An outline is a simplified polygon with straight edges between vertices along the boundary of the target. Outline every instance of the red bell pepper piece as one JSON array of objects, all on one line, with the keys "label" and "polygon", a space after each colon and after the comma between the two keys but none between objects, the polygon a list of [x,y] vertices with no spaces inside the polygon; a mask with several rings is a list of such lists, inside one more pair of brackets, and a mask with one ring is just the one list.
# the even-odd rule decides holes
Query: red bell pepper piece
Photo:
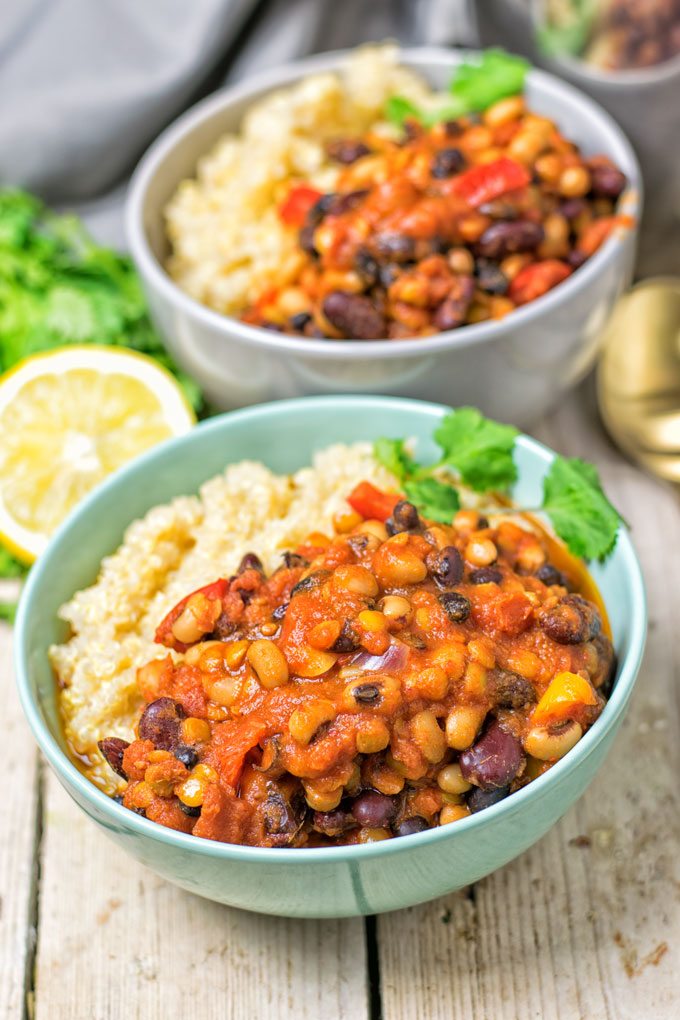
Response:
[{"label": "red bell pepper piece", "polygon": [[518,305],[522,305],[533,301],[564,280],[573,272],[566,263],[555,259],[545,259],[531,264],[521,269],[509,286],[508,297]]},{"label": "red bell pepper piece", "polygon": [[322,196],[322,193],[313,187],[305,184],[300,184],[292,187],[283,201],[277,209],[281,220],[289,226],[302,227],[310,210]]},{"label": "red bell pepper piece", "polygon": [[373,519],[384,521],[390,517],[396,505],[402,497],[398,495],[384,492],[368,482],[364,481],[358,484],[347,498],[347,500],[351,507],[365,519]]},{"label": "red bell pepper piece", "polygon": [[157,627],[154,638],[155,642],[182,652],[187,648],[183,643],[177,641],[172,634],[172,627],[181,614],[192,595],[201,593],[211,600],[222,600],[229,587],[229,581],[225,579],[220,579],[191,593],[190,593],[174,606]]},{"label": "red bell pepper piece", "polygon": [[469,206],[476,208],[507,193],[527,186],[531,179],[525,167],[516,161],[507,157],[502,157],[492,162],[474,166],[451,179],[445,188],[449,193],[462,198]]}]

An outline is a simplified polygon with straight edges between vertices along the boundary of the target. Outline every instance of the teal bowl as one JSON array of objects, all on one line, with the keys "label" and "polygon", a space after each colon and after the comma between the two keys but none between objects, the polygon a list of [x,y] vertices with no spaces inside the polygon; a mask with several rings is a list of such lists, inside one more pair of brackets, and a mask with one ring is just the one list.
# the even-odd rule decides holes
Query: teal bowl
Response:
[{"label": "teal bowl", "polygon": [[[79,506],[57,533],[27,580],[16,622],[16,669],[21,702],[36,739],[62,785],[85,813],[134,858],[182,888],[215,901],[258,912],[301,917],[349,916],[395,910],[443,895],[479,879],[510,861],[542,837],[584,791],[603,761],[626,710],[640,664],[646,635],[645,593],[639,565],[627,532],[621,534],[612,558],[592,570],[609,612],[619,664],[615,689],[601,716],[572,751],[541,777],[502,802],[457,823],[402,838],[358,846],[310,849],[250,848],[198,839],[157,825],[121,807],[91,784],[69,760],[61,733],[54,678],[48,659],[48,647],[67,636],[56,612],[61,604],[96,579],[101,559],[118,546],[129,523],[157,504],[196,491],[202,482],[243,458],[259,459],[278,472],[291,472],[309,463],[314,451],[337,441],[349,442],[382,436],[415,436],[422,457],[435,456],[431,432],[447,409],[437,405],[393,398],[332,396],[280,402],[251,408],[210,420],[183,437],[162,444],[118,472]],[[554,455],[537,442],[521,436],[515,453],[520,475],[514,495],[529,507],[540,501],[541,481]]]}]

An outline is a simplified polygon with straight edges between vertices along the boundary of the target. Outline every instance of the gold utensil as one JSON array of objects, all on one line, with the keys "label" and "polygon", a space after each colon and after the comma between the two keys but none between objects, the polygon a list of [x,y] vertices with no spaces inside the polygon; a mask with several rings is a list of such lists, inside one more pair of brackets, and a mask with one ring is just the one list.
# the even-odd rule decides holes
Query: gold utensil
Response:
[{"label": "gold utensil", "polygon": [[601,416],[610,435],[621,449],[653,474],[675,483],[680,483],[680,279],[659,277],[641,282],[619,301],[604,332],[602,353],[598,371],[598,399]]}]

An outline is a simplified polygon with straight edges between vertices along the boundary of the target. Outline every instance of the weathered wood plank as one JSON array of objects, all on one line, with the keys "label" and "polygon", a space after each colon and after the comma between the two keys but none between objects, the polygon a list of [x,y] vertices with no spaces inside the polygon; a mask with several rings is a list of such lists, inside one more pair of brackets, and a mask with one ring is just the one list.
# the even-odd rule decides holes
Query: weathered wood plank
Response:
[{"label": "weathered wood plank", "polygon": [[[34,845],[36,833],[37,753],[32,737],[21,713],[14,683],[11,653],[11,628],[0,622],[0,669],[2,696],[2,761],[3,783],[3,821],[0,827],[0,1017],[17,1018],[22,1017],[27,963],[31,957],[31,914],[34,873]],[[9,586],[5,594],[10,597]]]},{"label": "weathered wood plank", "polygon": [[680,812],[677,777],[680,767],[677,607],[680,603],[680,575],[677,569],[680,534],[677,494],[640,474],[616,453],[598,429],[588,391],[569,401],[539,432],[544,441],[570,455],[584,455],[598,462],[607,490],[631,524],[648,585],[650,616],[650,644],[632,707],[605,766],[583,799],[538,845],[514,863],[468,890],[429,905],[383,917],[378,922],[384,1020],[468,1020],[471,1016],[496,1020],[667,1020],[677,1014],[680,997],[677,982],[680,960]]},{"label": "weathered wood plank", "polygon": [[321,1015],[348,1020],[368,1018],[365,939],[362,920],[310,922],[265,917],[222,907],[181,891],[142,868],[111,843],[80,813],[50,774],[46,783],[46,829],[43,845],[38,948],[36,966],[36,1020],[165,1020],[169,1017],[198,1017],[205,1020],[267,1020],[272,1017],[317,1020]]}]

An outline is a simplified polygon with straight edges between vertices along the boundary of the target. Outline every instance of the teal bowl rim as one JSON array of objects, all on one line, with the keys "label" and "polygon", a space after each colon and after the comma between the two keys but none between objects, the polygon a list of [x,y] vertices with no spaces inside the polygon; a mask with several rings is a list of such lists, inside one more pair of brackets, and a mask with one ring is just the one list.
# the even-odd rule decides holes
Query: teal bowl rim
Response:
[{"label": "teal bowl rim", "polygon": [[[485,827],[489,822],[518,814],[531,799],[539,799],[567,775],[579,768],[620,721],[631,695],[643,656],[647,627],[647,601],[641,569],[627,530],[621,529],[616,547],[623,558],[636,610],[630,622],[630,650],[621,663],[614,689],[600,717],[571,751],[544,774],[500,802],[452,825],[438,827],[407,836],[363,845],[297,849],[248,847],[203,839],[163,827],[122,807],[91,783],[68,758],[46,725],[30,686],[28,660],[28,626],[34,594],[57,563],[61,539],[79,526],[80,518],[111,497],[122,480],[135,475],[148,484],[148,472],[157,457],[171,447],[177,449],[222,428],[225,420],[243,422],[280,415],[301,407],[323,409],[325,413],[350,407],[371,412],[381,408],[441,414],[451,410],[444,405],[406,398],[343,395],[308,397],[279,401],[230,412],[205,421],[186,434],[158,445],[123,467],[93,491],[61,525],[29,575],[20,600],[15,627],[15,674],[21,704],[35,739],[57,776],[107,818],[112,828],[122,828],[178,850],[247,863],[306,865],[312,862],[352,862],[415,849],[455,838],[456,833]],[[556,455],[547,446],[525,435],[519,435],[517,443],[547,466]]]}]

